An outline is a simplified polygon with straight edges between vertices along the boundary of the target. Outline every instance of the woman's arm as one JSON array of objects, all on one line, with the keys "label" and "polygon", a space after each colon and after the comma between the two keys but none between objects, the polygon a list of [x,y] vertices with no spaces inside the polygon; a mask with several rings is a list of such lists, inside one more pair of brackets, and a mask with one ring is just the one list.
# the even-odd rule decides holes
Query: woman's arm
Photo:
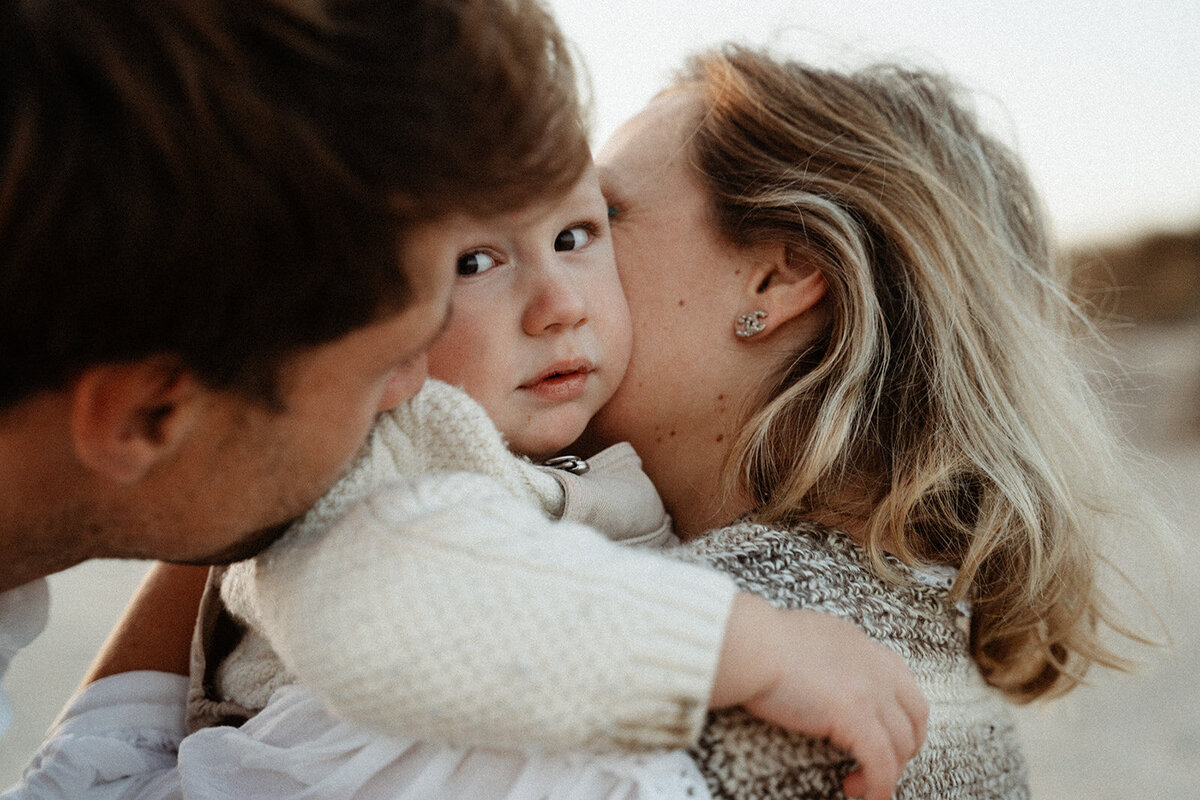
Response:
[{"label": "woman's arm", "polygon": [[113,674],[141,670],[148,670],[188,675],[190,645],[200,600],[208,574],[208,567],[177,565],[159,562],[151,567],[122,616],[97,655],[82,682],[86,685]]}]

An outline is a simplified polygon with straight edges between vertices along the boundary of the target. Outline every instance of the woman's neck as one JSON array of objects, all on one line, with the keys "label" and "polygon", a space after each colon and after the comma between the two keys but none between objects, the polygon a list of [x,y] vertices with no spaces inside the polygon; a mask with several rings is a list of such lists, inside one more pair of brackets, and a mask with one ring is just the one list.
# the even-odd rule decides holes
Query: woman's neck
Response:
[{"label": "woman's neck", "polygon": [[686,441],[687,437],[681,437],[680,447],[664,447],[649,451],[643,458],[645,470],[658,489],[664,504],[673,519],[676,533],[684,542],[696,538],[709,530],[727,525],[738,517],[752,509],[754,505],[748,492],[740,488],[726,487],[721,467],[728,453],[728,445],[723,441]]}]

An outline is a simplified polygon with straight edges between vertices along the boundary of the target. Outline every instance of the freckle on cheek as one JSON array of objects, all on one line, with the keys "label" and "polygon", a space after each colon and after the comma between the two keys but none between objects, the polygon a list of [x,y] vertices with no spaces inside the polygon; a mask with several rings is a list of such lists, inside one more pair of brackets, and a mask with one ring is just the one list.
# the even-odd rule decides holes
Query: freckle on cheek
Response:
[{"label": "freckle on cheek", "polygon": [[672,437],[676,436],[676,432],[675,430],[671,430],[669,433],[669,436]]},{"label": "freckle on cheek", "polygon": [[678,302],[678,306],[680,307],[684,307],[685,305],[685,300],[681,298]]},{"label": "freckle on cheek", "polygon": [[723,441],[724,437],[724,435],[719,433],[716,437],[715,441],[718,443]]},{"label": "freckle on cheek", "polygon": [[718,401],[722,401],[726,398],[724,394],[719,394],[717,398]]}]

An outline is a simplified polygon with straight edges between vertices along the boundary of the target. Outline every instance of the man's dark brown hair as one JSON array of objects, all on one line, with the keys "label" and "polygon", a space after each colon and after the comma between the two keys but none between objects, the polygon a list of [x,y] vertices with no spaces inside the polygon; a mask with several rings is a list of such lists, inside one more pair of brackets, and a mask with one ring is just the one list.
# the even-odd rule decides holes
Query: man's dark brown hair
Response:
[{"label": "man's dark brown hair", "polygon": [[397,258],[406,224],[451,209],[485,213],[564,188],[577,178],[588,158],[570,60],[553,20],[531,0],[0,0],[0,410],[41,390],[60,388],[87,365],[171,354],[208,384],[272,402],[280,365],[301,348],[327,342],[408,303],[407,280]]}]

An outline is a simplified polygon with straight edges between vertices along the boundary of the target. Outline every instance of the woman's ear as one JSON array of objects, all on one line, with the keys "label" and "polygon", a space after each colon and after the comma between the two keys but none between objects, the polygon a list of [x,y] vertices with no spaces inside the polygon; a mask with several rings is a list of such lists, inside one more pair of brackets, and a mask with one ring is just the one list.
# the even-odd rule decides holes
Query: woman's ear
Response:
[{"label": "woman's ear", "polygon": [[70,389],[70,420],[72,440],[77,457],[83,465],[100,475],[120,484],[135,484],[156,464],[168,457],[180,447],[198,413],[206,391],[197,379],[171,359],[149,358],[137,362],[94,365],[83,370]]},{"label": "woman's ear", "polygon": [[825,295],[828,287],[824,274],[814,263],[794,259],[784,244],[769,244],[753,247],[752,267],[746,282],[742,301],[745,308],[739,309],[734,331],[743,339],[765,338],[785,324],[808,315]]}]

